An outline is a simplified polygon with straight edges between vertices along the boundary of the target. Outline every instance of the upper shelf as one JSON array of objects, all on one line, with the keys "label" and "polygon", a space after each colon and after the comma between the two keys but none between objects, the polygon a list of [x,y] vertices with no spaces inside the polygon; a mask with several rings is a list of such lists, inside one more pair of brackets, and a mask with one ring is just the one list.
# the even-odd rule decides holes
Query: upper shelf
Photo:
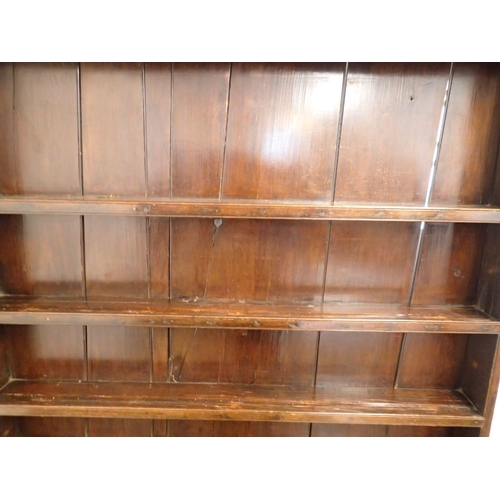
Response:
[{"label": "upper shelf", "polygon": [[221,201],[210,199],[138,199],[95,197],[91,196],[79,197],[61,197],[5,196],[0,195],[0,214],[63,214],[182,217],[207,217],[265,219],[348,220],[371,220],[488,223],[500,223],[500,207],[492,206],[437,206],[427,207],[408,205],[331,204],[323,203],[278,201],[226,200]]},{"label": "upper shelf", "polygon": [[236,301],[131,300],[86,301],[81,299],[2,297],[0,301],[0,324],[65,324],[213,328],[277,330],[380,332],[412,332],[500,334],[500,323],[473,307],[459,306],[406,306],[374,304],[340,304],[336,303],[314,304],[276,304]]}]

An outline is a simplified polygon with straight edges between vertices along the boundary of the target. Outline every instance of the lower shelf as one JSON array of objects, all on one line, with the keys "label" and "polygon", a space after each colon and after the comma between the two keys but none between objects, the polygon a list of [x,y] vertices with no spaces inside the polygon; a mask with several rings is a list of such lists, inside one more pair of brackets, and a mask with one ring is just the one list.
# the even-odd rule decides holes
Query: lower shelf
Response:
[{"label": "lower shelf", "polygon": [[82,382],[57,382],[13,380],[5,386],[0,394],[0,416],[89,417],[211,420],[270,421],[351,424],[407,425],[481,427],[484,421],[467,399],[457,392],[442,390],[387,389],[369,388],[304,388],[280,386],[265,386],[209,384]]}]

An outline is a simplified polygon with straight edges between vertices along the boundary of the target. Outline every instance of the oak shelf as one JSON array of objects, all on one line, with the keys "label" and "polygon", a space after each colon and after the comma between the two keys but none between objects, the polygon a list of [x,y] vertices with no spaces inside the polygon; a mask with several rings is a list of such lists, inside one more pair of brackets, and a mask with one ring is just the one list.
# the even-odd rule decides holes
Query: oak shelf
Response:
[{"label": "oak shelf", "polygon": [[184,301],[180,300],[146,301],[90,301],[54,298],[5,298],[0,299],[0,324],[66,324],[214,328],[273,330],[298,330],[379,332],[496,334],[500,333],[500,323],[472,306],[405,306],[374,304],[284,304],[231,301]]},{"label": "oak shelf", "polygon": [[109,382],[58,382],[14,380],[7,384],[0,393],[0,415],[11,416],[132,418],[153,419],[232,420],[354,424],[411,425],[479,427],[484,423],[484,418],[478,414],[472,404],[458,392],[446,390],[428,390],[353,388],[306,388],[279,386],[258,386],[234,384],[160,384]]},{"label": "oak shelf", "polygon": [[420,206],[330,203],[316,203],[281,201],[230,200],[218,201],[211,199],[137,199],[98,197],[94,196],[72,197],[0,196],[0,214],[31,214],[141,216],[210,218],[214,217],[247,219],[316,220],[369,220],[417,222],[421,221],[434,222],[500,223],[500,207],[479,205],[463,206],[436,206],[426,207]]}]

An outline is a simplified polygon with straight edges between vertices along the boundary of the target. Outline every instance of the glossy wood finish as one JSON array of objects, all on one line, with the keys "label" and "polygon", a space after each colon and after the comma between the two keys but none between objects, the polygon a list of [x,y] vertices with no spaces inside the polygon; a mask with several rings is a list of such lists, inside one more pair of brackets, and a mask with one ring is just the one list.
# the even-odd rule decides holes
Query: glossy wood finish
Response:
[{"label": "glossy wood finish", "polygon": [[59,416],[158,419],[178,419],[272,421],[365,424],[436,425],[474,427],[480,427],[485,421],[460,394],[449,391],[423,390],[407,390],[348,388],[332,389],[279,386],[224,384],[170,384],[90,383],[14,381],[6,386],[0,394],[0,415],[11,416]]},{"label": "glossy wood finish", "polygon": [[145,126],[147,177],[148,196],[170,197],[171,165],[171,111],[172,89],[172,63],[145,63],[144,68]]},{"label": "glossy wood finish", "polygon": [[96,301],[19,299],[3,298],[0,302],[0,321],[4,324],[72,324],[138,326],[218,328],[269,330],[400,332],[469,333],[475,334],[488,333],[500,333],[500,322],[496,321],[473,307],[420,306],[408,307],[384,305],[325,304],[321,305],[304,304],[282,305],[243,302],[203,301],[136,301],[128,302],[116,300],[107,302]]},{"label": "glossy wood finish", "polygon": [[336,64],[233,64],[226,153],[222,198],[278,199],[331,200],[335,158],[335,151],[344,66]]},{"label": "glossy wood finish", "polygon": [[172,329],[171,336],[172,380],[176,382],[198,382],[252,384],[299,385],[310,386],[314,385],[318,332],[268,331],[193,329]]},{"label": "glossy wood finish", "polygon": [[138,195],[145,196],[146,185],[145,176],[145,154],[143,112],[143,65],[136,63],[116,63],[103,65],[98,63],[81,63],[81,80],[82,132],[84,193],[89,194],[110,196],[123,195]]},{"label": "glossy wood finish", "polygon": [[404,340],[396,383],[397,388],[417,388],[454,389],[460,386],[469,339],[467,335],[444,335],[422,334],[407,334]]},{"label": "glossy wood finish", "polygon": [[486,223],[500,223],[500,209],[493,207],[470,206],[454,207],[437,206],[429,207],[420,207],[397,205],[376,205],[339,203],[333,204],[320,202],[308,203],[287,202],[279,203],[268,201],[238,200],[230,201],[224,200],[218,201],[207,199],[180,200],[127,198],[111,199],[95,196],[57,198],[53,197],[11,196],[0,196],[0,214],[72,214],[95,215],[120,215],[133,216],[210,218],[218,217],[244,219],[341,220],[410,221]]},{"label": "glossy wood finish", "polygon": [[81,230],[80,220],[79,216],[21,216],[0,216],[0,233],[2,237],[2,243],[0,247],[0,288],[4,293],[24,295],[67,296],[82,296],[82,282],[80,234]]},{"label": "glossy wood finish", "polygon": [[[324,300],[355,303],[377,302],[382,303],[406,303],[409,294],[419,228],[417,224],[402,223],[332,222],[331,228]],[[389,267],[393,272],[386,272]]]},{"label": "glossy wood finish", "polygon": [[227,122],[229,91],[230,65],[226,63],[206,63],[202,64],[184,63],[175,63],[173,77],[172,146],[172,197],[219,198],[224,158]]},{"label": "glossy wood finish", "polygon": [[330,333],[322,333],[320,341],[316,383],[318,386],[335,387],[380,387],[393,388],[402,338],[402,334],[382,333],[332,332]]},{"label": "glossy wood finish", "polygon": [[0,113],[0,131],[5,134],[2,147],[2,166],[0,174],[0,192],[15,194],[81,194],[79,166],[77,68],[75,63],[17,63],[2,68],[2,76],[0,82],[2,109]]},{"label": "glossy wood finish", "polygon": [[4,328],[10,342],[9,351],[9,364],[12,378],[25,379],[75,380],[80,381],[85,379],[85,352],[83,327],[75,325],[13,325]]},{"label": "glossy wood finish", "polygon": [[456,205],[467,204],[483,204],[488,203],[495,171],[499,139],[500,121],[500,71],[497,64],[455,63],[446,123],[431,203]]},{"label": "glossy wood finish", "polygon": [[148,298],[148,257],[146,227],[147,222],[146,218],[102,218],[88,215],[84,220],[85,234],[85,255],[87,294],[88,298],[107,297],[127,297]]},{"label": "glossy wood finish", "polygon": [[416,63],[351,63],[349,67],[335,196],[336,201],[358,201],[386,203],[407,203],[424,204],[434,152],[447,81],[449,76],[450,64],[438,63],[428,64]]},{"label": "glossy wood finish", "polygon": [[[285,221],[281,222],[232,220],[204,220],[174,219],[172,223],[172,299],[178,297],[272,301],[319,301],[322,295],[324,272],[324,261],[329,225],[325,222]],[[287,250],[283,251],[283,242],[287,242]],[[190,255],[191,259],[186,262],[185,256]],[[234,259],[233,255],[239,255],[238,260]]]}]

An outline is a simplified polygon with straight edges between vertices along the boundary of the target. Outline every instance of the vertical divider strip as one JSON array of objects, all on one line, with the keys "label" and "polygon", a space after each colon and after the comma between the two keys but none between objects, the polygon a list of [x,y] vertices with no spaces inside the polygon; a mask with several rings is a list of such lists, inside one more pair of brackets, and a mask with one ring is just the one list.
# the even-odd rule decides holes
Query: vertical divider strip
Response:
[{"label": "vertical divider strip", "polygon": [[[172,153],[173,121],[174,99],[174,63],[172,63],[171,70],[171,88],[170,111],[170,166],[169,164],[170,172],[170,198],[173,198],[172,185],[172,177],[173,173],[172,164]],[[168,279],[169,285],[168,298],[172,300],[172,239],[173,235],[172,226],[172,217],[169,220],[169,256],[168,254],[169,264]],[[168,327],[167,357],[167,383],[170,383],[171,379],[171,335],[171,329]],[[168,434],[168,422],[167,420],[167,436]]]},{"label": "vertical divider strip", "polygon": [[[441,112],[437,133],[436,142],[433,155],[431,168],[429,173],[429,177],[424,207],[429,207],[435,182],[441,148],[446,120],[452,83],[454,66],[452,61],[450,68],[444,96],[443,105]],[[421,221],[412,274],[410,289],[406,306],[410,307],[412,303],[417,277],[419,271],[424,238],[426,226],[426,221]],[[400,366],[407,334],[403,332],[403,338],[401,344],[397,366],[393,385],[396,389],[399,376]]]},{"label": "vertical divider strip", "polygon": [[229,114],[230,106],[231,88],[233,68],[233,63],[230,63],[229,75],[228,88],[227,102],[226,113],[226,122],[224,142],[223,155],[223,159],[221,173],[219,191],[219,200],[222,200],[222,195],[224,176],[226,161],[226,156],[227,138],[228,132]]}]

